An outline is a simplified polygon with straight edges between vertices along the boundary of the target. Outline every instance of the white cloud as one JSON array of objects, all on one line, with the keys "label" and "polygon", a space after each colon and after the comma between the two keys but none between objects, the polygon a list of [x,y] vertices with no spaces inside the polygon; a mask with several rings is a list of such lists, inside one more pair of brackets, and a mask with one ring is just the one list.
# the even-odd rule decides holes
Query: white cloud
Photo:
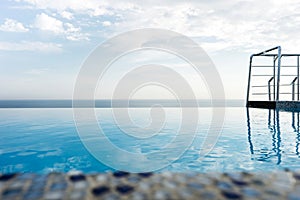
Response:
[{"label": "white cloud", "polygon": [[81,29],[79,28],[73,27],[75,26],[70,23],[65,23],[65,28],[66,26],[65,32],[66,38],[69,40],[75,41],[82,40],[89,40],[88,36],[87,34],[83,34],[81,33]]},{"label": "white cloud", "polygon": [[75,27],[73,24],[69,23],[64,23],[61,21],[44,13],[36,15],[36,18],[34,26],[39,29],[43,31],[49,31],[54,33],[55,34],[59,35],[63,35],[67,38],[66,39],[74,41],[81,40],[89,40],[88,35],[86,34],[81,33],[81,28]]},{"label": "white cloud", "polygon": [[3,23],[0,27],[1,32],[2,31],[13,32],[26,32],[30,30],[26,28],[25,28],[23,24],[13,19],[5,19],[4,25]]},{"label": "white cloud", "polygon": [[93,9],[92,8],[91,12],[88,13],[92,16],[99,16],[108,15],[112,15],[113,13],[107,9],[103,7],[97,7]]},{"label": "white cloud", "polygon": [[108,27],[112,25],[113,24],[109,21],[103,21],[102,24],[104,27]]},{"label": "white cloud", "polygon": [[69,20],[73,19],[73,14],[71,12],[63,11],[60,13],[62,17]]},{"label": "white cloud", "polygon": [[50,31],[56,34],[60,34],[64,32],[63,22],[53,17],[46,15],[48,14],[42,13],[37,15],[35,21],[34,26],[39,29],[45,31]]},{"label": "white cloud", "polygon": [[[230,1],[220,1],[191,1],[184,3],[177,1],[172,1],[172,8],[168,4],[171,2],[164,2],[158,5],[156,2],[143,4],[136,2],[136,5],[132,11],[117,12],[121,16],[118,25],[114,27],[113,32],[117,33],[138,28],[152,27],[172,30],[194,38],[202,38],[198,42],[211,52],[224,50],[251,51],[255,49],[260,50],[274,46],[281,45],[285,48],[295,52],[300,44],[299,31],[300,33],[300,15],[298,11],[300,9],[300,5],[292,1],[281,3],[274,1],[254,1],[254,2],[234,0]],[[206,41],[207,36],[215,38],[213,41]]]},{"label": "white cloud", "polygon": [[[109,19],[110,24],[115,24],[113,28],[101,30],[104,35],[110,36],[112,30],[115,34],[129,30],[146,27],[170,29],[194,38],[214,37],[215,41],[207,41],[202,38],[199,42],[209,47],[210,52],[229,49],[229,50],[236,49],[240,51],[247,51],[255,49],[262,49],[281,44],[286,49],[297,50],[296,47],[300,45],[300,41],[298,33],[300,32],[300,4],[296,1],[292,0],[280,1],[273,1],[269,0],[263,1],[258,0],[250,1],[239,0],[223,1],[219,0],[211,1],[199,1],[193,0],[184,2],[176,0],[167,0],[162,2],[157,0],[140,2],[135,0],[118,1],[116,0],[107,0],[99,1],[95,0],[85,1],[75,0],[71,1],[53,0],[19,0],[17,1],[25,2],[37,9],[44,9],[48,11],[59,13],[65,13],[60,15],[66,19],[72,17],[66,13],[70,13],[75,19],[78,14],[83,24],[90,25],[96,27],[100,24],[104,26],[109,26],[108,22],[100,21],[96,23],[94,17],[105,15],[111,18]],[[74,39],[76,36],[68,35],[68,39]],[[66,28],[65,25],[58,25],[61,27]]]},{"label": "white cloud", "polygon": [[22,2],[22,1],[30,4],[39,9],[46,9],[55,10],[60,12],[68,10],[76,11],[74,12],[79,13],[83,13],[88,14],[92,16],[98,16],[111,13],[107,8],[109,4],[109,2],[107,2],[96,0],[83,1],[79,0],[65,1],[67,0],[18,0],[16,1]]},{"label": "white cloud", "polygon": [[0,42],[0,51],[31,51],[48,52],[61,52],[62,50],[62,46],[61,44],[51,43],[35,42],[23,41],[18,43],[8,42]]}]

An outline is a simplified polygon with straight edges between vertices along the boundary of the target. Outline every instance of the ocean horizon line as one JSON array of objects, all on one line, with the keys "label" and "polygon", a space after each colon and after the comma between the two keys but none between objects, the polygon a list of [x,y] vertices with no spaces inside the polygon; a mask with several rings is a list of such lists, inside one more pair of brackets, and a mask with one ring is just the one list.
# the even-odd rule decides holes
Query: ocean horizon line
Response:
[{"label": "ocean horizon line", "polygon": [[[196,101],[191,99],[184,99],[180,102],[175,99],[133,99],[129,100],[117,99],[113,100],[109,99],[98,99],[94,100],[76,100],[76,107],[80,107],[85,108],[85,107],[106,108],[114,108],[112,107],[121,108],[130,107],[134,108],[151,107],[154,105],[159,105],[165,107],[242,107],[245,105],[245,101],[241,99],[227,99],[223,100],[219,99],[212,100],[206,99],[196,99]],[[0,100],[0,108],[73,108],[73,99],[12,99],[10,100],[6,99],[4,100]]]}]

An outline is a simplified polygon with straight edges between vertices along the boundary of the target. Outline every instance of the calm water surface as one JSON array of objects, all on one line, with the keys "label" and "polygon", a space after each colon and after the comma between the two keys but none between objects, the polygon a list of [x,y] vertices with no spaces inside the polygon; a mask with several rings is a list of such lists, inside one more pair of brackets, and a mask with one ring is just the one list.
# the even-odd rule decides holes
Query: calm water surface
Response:
[{"label": "calm water surface", "polygon": [[[223,129],[215,147],[204,159],[199,156],[202,144],[209,128],[214,129],[216,125],[211,124],[212,108],[196,108],[199,112],[199,121],[197,133],[192,144],[181,158],[162,170],[181,171],[197,171],[201,172],[216,171],[220,172],[229,171],[239,171],[244,170],[249,171],[272,170],[286,168],[300,168],[300,150],[299,113],[287,112],[278,112],[266,109],[247,109],[243,107],[227,107],[225,120]],[[46,108],[42,109],[38,108],[15,109],[0,109],[0,173],[19,172],[29,172],[46,173],[52,171],[59,171],[66,172],[72,170],[80,170],[86,172],[99,172],[114,170],[95,159],[85,148],[76,131],[72,110],[67,108]],[[154,139],[142,141],[133,139],[129,136],[124,134],[114,122],[111,108],[97,108],[97,115],[101,116],[100,124],[111,142],[118,147],[131,152],[144,153],[162,148],[174,138],[180,125],[180,108],[166,108],[166,122],[164,127]],[[149,108],[129,108],[130,114],[134,122],[141,126],[150,122]],[[127,127],[127,129],[134,131],[135,127]]]}]

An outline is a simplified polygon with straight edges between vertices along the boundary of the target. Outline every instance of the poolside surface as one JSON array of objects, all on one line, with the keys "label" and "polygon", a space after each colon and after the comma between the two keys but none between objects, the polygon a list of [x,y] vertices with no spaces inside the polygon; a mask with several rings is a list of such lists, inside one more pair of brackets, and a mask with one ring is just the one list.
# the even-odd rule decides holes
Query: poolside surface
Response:
[{"label": "poolside surface", "polygon": [[157,173],[148,173],[132,174],[125,172],[120,172],[84,175],[80,172],[71,172],[66,174],[60,173],[38,174],[6,174],[0,175],[0,185],[1,199],[29,199],[27,200],[42,199],[52,200],[61,199],[132,199],[136,200],[141,199],[288,199],[292,200],[296,199],[300,199],[300,171],[291,171],[286,170],[266,173],[247,173],[243,172],[233,173],[209,173],[205,174],[195,173],[173,173],[169,172]]}]

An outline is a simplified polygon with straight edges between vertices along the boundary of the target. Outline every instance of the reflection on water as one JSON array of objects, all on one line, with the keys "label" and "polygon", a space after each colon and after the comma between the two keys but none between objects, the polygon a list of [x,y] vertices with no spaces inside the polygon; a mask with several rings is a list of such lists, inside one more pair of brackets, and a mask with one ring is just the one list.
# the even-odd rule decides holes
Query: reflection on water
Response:
[{"label": "reflection on water", "polygon": [[[276,109],[268,109],[267,123],[263,120],[261,115],[251,115],[252,108],[247,108],[246,111],[247,119],[248,139],[249,147],[251,155],[253,155],[254,159],[261,161],[266,161],[270,160],[275,156],[277,160],[275,164],[280,165],[282,161],[283,150],[282,149],[282,137],[281,128],[285,133],[289,131],[287,131],[286,126],[290,125],[294,133],[296,133],[295,150],[296,155],[299,156],[300,133],[299,130],[299,112],[286,112],[280,111]],[[259,145],[254,145],[253,138],[258,136],[254,134],[262,135],[258,130],[262,129],[265,124],[271,136],[270,139],[272,141],[272,145],[271,152],[267,149],[265,144]],[[284,127],[281,127],[280,118],[281,115],[285,115],[284,118],[285,119],[283,123]],[[291,119],[292,120],[288,120],[287,115],[290,115]],[[263,139],[262,137],[262,141],[266,141]],[[260,110],[258,109],[252,109],[255,110]],[[257,154],[259,156],[254,156]]]},{"label": "reflection on water", "polygon": [[[264,171],[288,168],[293,169],[300,169],[300,145],[299,112],[284,112],[273,110],[238,107],[227,107],[225,120],[222,132],[213,150],[204,158],[200,155],[208,129],[217,130],[217,124],[211,123],[211,108],[199,108],[199,122],[196,135],[193,142],[181,157],[163,170],[184,172],[189,171],[205,172],[256,171]],[[71,109],[0,109],[0,173],[23,172],[31,172],[44,173],[52,171],[62,171],[66,172],[74,169],[86,172],[102,172],[114,170],[93,157],[84,146],[77,134]],[[97,116],[102,119],[100,122],[107,138],[115,145],[127,151],[135,153],[142,153],[154,151],[165,146],[176,137],[176,132],[180,124],[179,108],[166,108],[166,127],[162,132],[151,140],[135,139],[123,133],[116,125],[110,108],[100,108],[96,110]],[[149,123],[149,108],[130,108],[130,115],[137,124],[143,125]],[[111,159],[118,163],[121,159],[116,156]],[[134,131],[135,127],[129,126],[128,129]],[[104,146],[99,142],[100,149]],[[183,145],[180,140],[177,145]],[[138,165],[138,161],[131,164]],[[105,149],[101,152],[106,153]]]}]

